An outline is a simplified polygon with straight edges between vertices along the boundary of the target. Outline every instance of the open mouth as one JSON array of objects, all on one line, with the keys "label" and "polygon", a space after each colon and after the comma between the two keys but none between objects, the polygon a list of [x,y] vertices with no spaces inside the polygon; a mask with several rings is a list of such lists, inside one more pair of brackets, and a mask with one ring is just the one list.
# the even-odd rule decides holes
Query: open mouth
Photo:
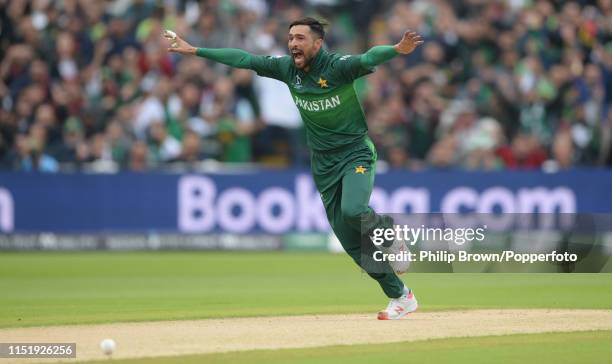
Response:
[{"label": "open mouth", "polygon": [[295,62],[299,62],[304,60],[304,52],[298,49],[293,49],[291,52],[293,58]]}]

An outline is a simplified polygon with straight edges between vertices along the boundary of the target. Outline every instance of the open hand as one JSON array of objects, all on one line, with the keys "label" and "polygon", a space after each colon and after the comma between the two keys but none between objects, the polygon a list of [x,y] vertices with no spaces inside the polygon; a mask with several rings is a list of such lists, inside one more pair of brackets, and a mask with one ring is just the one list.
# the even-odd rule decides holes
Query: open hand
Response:
[{"label": "open hand", "polygon": [[196,47],[194,47],[177,35],[175,39],[169,39],[165,37],[169,44],[168,51],[186,55],[191,55],[196,53]]},{"label": "open hand", "polygon": [[400,42],[395,45],[394,47],[397,52],[401,54],[408,54],[414,51],[416,47],[424,43],[421,37],[418,33],[411,31],[406,31],[403,36]]}]

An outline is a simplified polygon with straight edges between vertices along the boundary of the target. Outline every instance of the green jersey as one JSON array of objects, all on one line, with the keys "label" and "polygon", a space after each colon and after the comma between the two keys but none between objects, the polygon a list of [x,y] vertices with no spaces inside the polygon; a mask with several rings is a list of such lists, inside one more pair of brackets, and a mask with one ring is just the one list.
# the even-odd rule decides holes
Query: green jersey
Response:
[{"label": "green jersey", "polygon": [[274,57],[253,55],[238,49],[214,49],[198,48],[195,54],[235,67],[252,69],[262,76],[274,78],[287,84],[305,125],[309,145],[312,150],[311,161],[313,179],[321,197],[330,225],[347,253],[373,278],[377,280],[388,297],[397,298],[404,294],[404,284],[386,264],[380,271],[373,271],[370,257],[375,246],[367,243],[369,232],[376,228],[387,229],[394,226],[392,219],[375,213],[368,205],[374,182],[376,153],[370,140],[366,137],[367,127],[364,114],[353,86],[353,80],[374,71],[375,66],[398,55],[393,46],[377,46],[358,56],[332,54],[322,49],[310,63],[308,73],[296,68],[292,58],[288,56]]},{"label": "green jersey", "polygon": [[287,84],[294,102],[300,113],[306,129],[309,147],[314,151],[331,151],[362,140],[367,133],[367,126],[364,113],[354,88],[353,81],[357,78],[372,72],[373,68],[365,68],[361,63],[358,56],[343,56],[331,53],[321,49],[317,55],[310,63],[310,68],[308,72],[295,67],[292,57],[288,56],[276,57],[253,57],[251,63],[252,69],[262,76],[274,78]]},{"label": "green jersey", "polygon": [[273,78],[283,82],[288,85],[294,102],[300,113],[306,128],[308,144],[313,151],[320,152],[339,150],[363,140],[368,130],[363,110],[356,93],[353,83],[355,79],[373,72],[376,66],[398,54],[391,46],[377,46],[362,55],[340,55],[321,49],[310,63],[308,73],[296,67],[291,56],[256,56],[237,49],[216,49],[198,48],[196,55],[216,60],[235,67],[252,69],[261,76]]}]

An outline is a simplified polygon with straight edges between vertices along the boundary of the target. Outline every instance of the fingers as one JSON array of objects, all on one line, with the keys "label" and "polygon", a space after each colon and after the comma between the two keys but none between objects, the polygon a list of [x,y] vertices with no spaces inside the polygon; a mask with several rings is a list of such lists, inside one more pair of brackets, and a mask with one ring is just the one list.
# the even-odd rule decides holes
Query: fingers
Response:
[{"label": "fingers", "polygon": [[177,49],[181,43],[183,43],[182,39],[174,32],[170,30],[164,30],[162,33],[162,37],[166,39],[166,40],[170,42],[170,47],[166,48],[168,52],[176,52],[180,53]]},{"label": "fingers", "polygon": [[182,44],[179,43],[175,41],[172,41],[168,47],[169,48],[167,48],[169,52],[178,52],[179,49],[183,48]]},{"label": "fingers", "polygon": [[423,39],[422,39],[421,35],[416,32],[408,30],[404,33],[403,40],[407,41],[411,41],[411,42],[416,44],[419,45],[424,43]]}]

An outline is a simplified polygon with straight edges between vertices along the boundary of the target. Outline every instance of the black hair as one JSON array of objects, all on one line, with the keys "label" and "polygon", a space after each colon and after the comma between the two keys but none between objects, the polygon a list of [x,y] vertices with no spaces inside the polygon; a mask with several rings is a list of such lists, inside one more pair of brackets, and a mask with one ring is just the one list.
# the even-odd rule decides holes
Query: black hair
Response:
[{"label": "black hair", "polygon": [[289,26],[289,30],[294,26],[301,25],[305,25],[309,26],[310,30],[317,35],[323,40],[325,36],[325,32],[324,27],[328,25],[326,22],[318,20],[314,18],[310,17],[306,17],[293,21]]}]

